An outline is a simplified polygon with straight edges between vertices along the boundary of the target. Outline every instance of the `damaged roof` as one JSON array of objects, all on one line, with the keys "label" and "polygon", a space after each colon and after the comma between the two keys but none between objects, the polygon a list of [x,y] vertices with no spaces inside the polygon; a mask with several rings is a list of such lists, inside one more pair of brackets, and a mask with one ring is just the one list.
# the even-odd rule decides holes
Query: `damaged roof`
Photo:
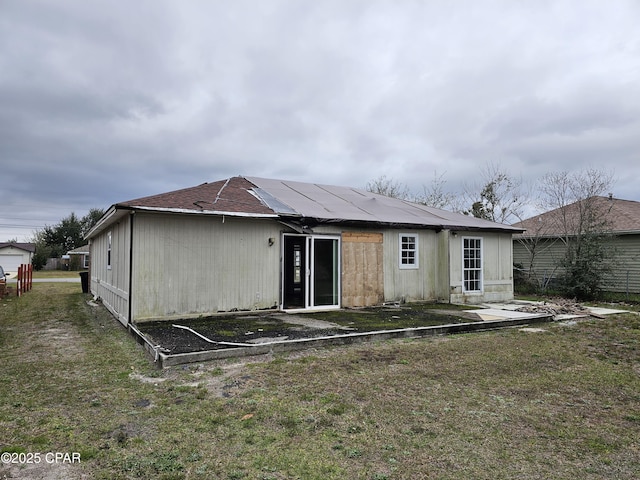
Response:
[{"label": "damaged roof", "polygon": [[519,233],[522,229],[430,207],[420,204],[390,197],[355,188],[293,181],[238,176],[227,179],[161,194],[136,199],[115,204],[112,208],[119,209],[157,211],[179,213],[225,215],[259,217],[271,217],[283,220],[310,223],[363,223],[399,226],[412,226],[445,229],[505,231]]}]

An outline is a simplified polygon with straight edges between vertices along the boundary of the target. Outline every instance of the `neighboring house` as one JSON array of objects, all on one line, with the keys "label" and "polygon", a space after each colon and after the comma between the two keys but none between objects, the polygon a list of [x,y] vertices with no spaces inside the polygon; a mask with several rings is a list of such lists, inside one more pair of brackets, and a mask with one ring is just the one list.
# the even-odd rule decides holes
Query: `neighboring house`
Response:
[{"label": "neighboring house", "polygon": [[512,235],[523,230],[353,188],[249,177],[233,178],[112,205],[87,236],[91,249],[90,289],[122,323],[207,315],[218,312],[265,309],[304,310],[367,306],[385,302],[426,300],[473,303],[513,299]]},{"label": "neighboring house", "polygon": [[563,274],[561,263],[565,255],[567,242],[570,242],[580,228],[579,222],[585,219],[587,211],[591,212],[606,234],[610,235],[607,246],[615,252],[614,273],[606,278],[606,291],[640,293],[640,202],[599,196],[590,198],[525,220],[513,225],[526,230],[523,234],[514,235],[513,255],[515,264],[521,266],[525,273],[535,280],[542,286],[547,286]]},{"label": "neighboring house", "polygon": [[90,251],[88,243],[87,245],[81,246],[67,252],[67,256],[69,261],[69,270],[85,270],[89,268]]},{"label": "neighboring house", "polygon": [[18,267],[22,264],[31,264],[32,259],[35,252],[35,244],[31,243],[3,242],[5,243],[0,243],[0,266],[2,266],[5,272],[9,272],[13,274],[17,273]]}]

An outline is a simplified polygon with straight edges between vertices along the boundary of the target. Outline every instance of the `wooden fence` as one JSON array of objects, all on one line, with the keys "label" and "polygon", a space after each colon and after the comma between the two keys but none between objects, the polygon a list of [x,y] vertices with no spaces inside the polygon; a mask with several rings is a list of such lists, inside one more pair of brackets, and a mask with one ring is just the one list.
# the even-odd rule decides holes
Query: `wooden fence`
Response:
[{"label": "wooden fence", "polygon": [[18,267],[17,284],[17,296],[20,296],[28,291],[32,290],[33,270],[32,265],[28,264],[23,264]]}]

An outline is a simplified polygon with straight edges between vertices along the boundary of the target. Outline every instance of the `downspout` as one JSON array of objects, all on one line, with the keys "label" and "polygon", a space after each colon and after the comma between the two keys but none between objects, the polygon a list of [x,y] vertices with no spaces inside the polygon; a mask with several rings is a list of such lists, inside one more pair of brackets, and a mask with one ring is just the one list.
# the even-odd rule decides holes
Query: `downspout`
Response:
[{"label": "downspout", "polygon": [[135,210],[131,210],[129,217],[130,218],[129,225],[130,229],[129,248],[129,272],[128,276],[129,286],[128,290],[129,292],[127,328],[135,334],[138,339],[144,342],[147,346],[154,354],[154,363],[157,363],[159,358],[159,350],[162,348],[161,345],[155,345],[149,341],[147,337],[136,328],[132,320],[132,297],[133,299],[132,290],[133,268],[133,250],[134,228],[134,220]]},{"label": "downspout", "polygon": [[127,321],[130,326],[133,322],[132,321],[132,307],[133,295],[132,290],[133,268],[133,250],[134,228],[134,220],[135,210],[132,210],[129,215],[130,221],[130,234],[129,243],[130,241],[129,250],[129,276],[128,280],[129,282],[128,289],[129,293],[128,310],[128,316]]},{"label": "downspout", "polygon": [[446,250],[446,263],[445,267],[446,275],[446,293],[447,303],[452,304],[452,294],[453,292],[451,282],[451,270],[452,266],[451,264],[452,260],[451,255],[451,245],[452,237],[457,236],[457,234],[452,236],[452,232],[449,228],[442,231],[445,232],[446,238],[445,242]]}]

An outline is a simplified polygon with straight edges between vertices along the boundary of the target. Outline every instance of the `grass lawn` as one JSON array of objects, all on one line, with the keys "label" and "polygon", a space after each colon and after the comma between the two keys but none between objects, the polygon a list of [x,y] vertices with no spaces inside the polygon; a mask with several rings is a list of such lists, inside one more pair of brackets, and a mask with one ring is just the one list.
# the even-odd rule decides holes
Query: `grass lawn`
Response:
[{"label": "grass lawn", "polygon": [[[158,371],[138,345],[102,307],[90,307],[76,284],[37,283],[25,296],[0,299],[0,450],[16,461],[32,459],[31,465],[0,465],[0,478],[91,479],[444,479],[636,479],[640,468],[640,316],[628,314],[568,324],[544,324],[542,333],[524,332],[519,329],[333,348],[281,356],[230,360]],[[80,455],[81,463],[49,463],[51,451]]]},{"label": "grass lawn", "polygon": [[79,278],[79,271],[50,270],[43,270],[37,271],[33,270],[33,278],[36,279],[59,278],[72,278],[76,279]]}]

